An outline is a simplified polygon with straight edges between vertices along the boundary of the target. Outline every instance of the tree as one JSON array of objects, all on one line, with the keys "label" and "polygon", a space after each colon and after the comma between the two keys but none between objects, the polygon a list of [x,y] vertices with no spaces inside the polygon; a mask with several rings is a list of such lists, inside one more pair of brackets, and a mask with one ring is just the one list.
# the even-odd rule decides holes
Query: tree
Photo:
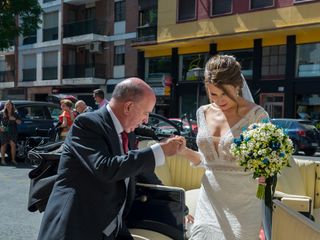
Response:
[{"label": "tree", "polygon": [[40,15],[42,13],[42,9],[37,0],[0,0],[0,50],[4,50],[11,46],[17,36],[23,35],[25,36],[29,35],[36,30],[41,22]]}]

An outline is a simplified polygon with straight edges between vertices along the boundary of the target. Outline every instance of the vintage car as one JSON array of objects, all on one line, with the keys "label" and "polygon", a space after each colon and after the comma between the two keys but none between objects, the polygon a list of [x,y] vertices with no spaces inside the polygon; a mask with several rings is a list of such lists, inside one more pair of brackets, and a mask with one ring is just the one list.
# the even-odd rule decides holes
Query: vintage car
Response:
[{"label": "vintage car", "polygon": [[[190,225],[185,223],[185,206],[188,207],[189,214],[194,215],[199,189],[201,185],[201,179],[204,173],[204,169],[200,168],[191,167],[188,160],[178,155],[170,157],[167,157],[164,165],[155,168],[155,172],[164,185],[138,184],[136,197],[126,223],[135,240],[160,240],[175,239],[180,240],[189,238]],[[320,163],[314,157],[294,156],[291,162],[291,167],[286,168],[278,177],[278,182],[273,202],[272,225],[267,225],[261,233],[260,239],[271,239],[275,240],[292,239],[320,239]],[[45,148],[41,147],[37,150],[31,151],[29,155],[31,159],[38,161],[40,167],[45,162],[53,167],[51,168],[45,165],[45,169],[50,169],[46,176],[51,177],[55,173],[59,155],[57,148],[50,152],[46,152]],[[163,129],[154,129],[154,126],[149,126],[139,132],[140,136],[139,148],[144,148],[165,137]],[[39,199],[35,199],[33,194],[29,200],[28,206],[30,211],[45,210],[46,201],[39,201]],[[31,179],[31,186],[37,182],[36,176],[42,176],[36,167],[29,175]],[[59,147],[58,143],[54,148]],[[180,133],[178,128],[176,133]],[[30,189],[30,195],[33,189]]]}]

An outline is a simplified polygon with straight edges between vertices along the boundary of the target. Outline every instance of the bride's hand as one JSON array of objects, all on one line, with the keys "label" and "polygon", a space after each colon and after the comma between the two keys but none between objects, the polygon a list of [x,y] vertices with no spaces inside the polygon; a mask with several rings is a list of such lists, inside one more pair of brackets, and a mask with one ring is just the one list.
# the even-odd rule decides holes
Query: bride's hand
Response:
[{"label": "bride's hand", "polygon": [[266,180],[264,176],[262,176],[258,178],[258,183],[264,185],[266,184],[266,181],[264,180]]}]

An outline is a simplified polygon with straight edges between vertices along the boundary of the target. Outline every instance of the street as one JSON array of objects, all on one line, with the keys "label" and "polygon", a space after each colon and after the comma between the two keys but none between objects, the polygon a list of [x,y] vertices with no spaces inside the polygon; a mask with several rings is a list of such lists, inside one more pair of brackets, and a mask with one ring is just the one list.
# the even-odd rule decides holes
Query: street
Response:
[{"label": "street", "polygon": [[[1,187],[0,196],[1,201],[0,202],[0,240],[36,240],[42,216],[42,214],[38,212],[32,213],[27,210],[27,206],[29,186],[29,182],[28,173],[32,168],[26,164],[20,163],[17,167],[12,165],[0,166],[0,183]],[[295,158],[304,159],[310,159],[320,161],[320,152],[317,152],[314,157],[305,156],[302,154],[294,156]]]},{"label": "street", "polygon": [[0,166],[0,184],[1,188],[0,193],[0,240],[36,240],[42,216],[39,212],[32,213],[27,210],[27,205],[29,186],[29,181],[28,174],[31,169],[30,167],[23,164],[21,162],[17,167],[12,165]]}]

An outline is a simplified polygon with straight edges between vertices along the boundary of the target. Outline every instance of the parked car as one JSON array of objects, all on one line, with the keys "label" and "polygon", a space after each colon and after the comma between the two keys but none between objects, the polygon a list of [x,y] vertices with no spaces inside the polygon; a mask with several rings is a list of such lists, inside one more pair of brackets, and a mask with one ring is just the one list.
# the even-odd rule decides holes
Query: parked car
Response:
[{"label": "parked car", "polygon": [[173,122],[177,125],[179,126],[186,131],[190,131],[190,127],[191,125],[192,132],[196,135],[198,131],[198,129],[197,122],[195,120],[191,120],[191,118],[189,121],[185,119],[177,118],[169,118],[169,120]]},{"label": "parked car", "polygon": [[[61,111],[60,105],[54,104],[55,103],[33,101],[21,100],[12,100],[13,104],[14,104],[20,118],[21,118],[22,122],[18,127],[17,157],[22,158],[26,157],[25,142],[28,137],[35,136],[37,135],[36,129],[40,129],[44,131],[54,128],[58,121],[58,116],[60,115]],[[0,109],[3,109],[5,101],[0,101]]]},{"label": "parked car", "polygon": [[180,123],[178,125],[173,121],[172,121],[167,118],[157,114],[151,113],[149,116],[149,121],[145,124],[136,130],[136,135],[140,136],[140,139],[144,139],[145,137],[160,141],[165,138],[167,138],[173,135],[180,135],[185,137],[187,141],[187,146],[193,149],[197,150],[196,139],[196,135],[192,133],[189,129],[183,128]]},{"label": "parked car", "polygon": [[302,119],[283,119],[277,118],[279,119],[271,119],[272,123],[284,129],[292,141],[293,141],[295,154],[299,151],[303,151],[306,155],[311,156],[315,154],[319,145],[320,139],[320,134],[318,129],[313,125],[311,121]]}]

